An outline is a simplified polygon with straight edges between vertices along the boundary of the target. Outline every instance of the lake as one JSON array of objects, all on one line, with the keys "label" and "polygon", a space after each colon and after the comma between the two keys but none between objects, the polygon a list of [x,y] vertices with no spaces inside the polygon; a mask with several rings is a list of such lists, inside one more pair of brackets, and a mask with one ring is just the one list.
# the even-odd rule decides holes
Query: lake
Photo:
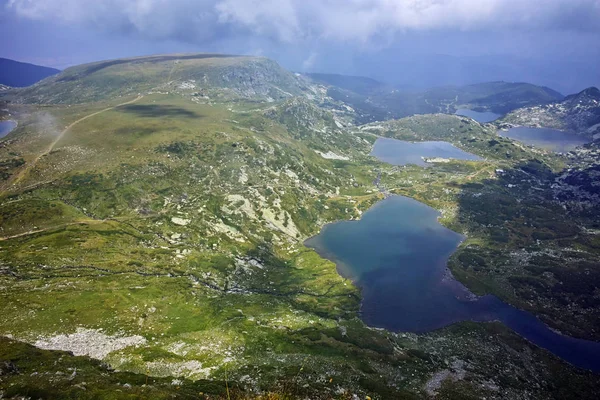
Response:
[{"label": "lake", "polygon": [[314,249],[323,257],[336,262],[340,274],[354,282],[362,291],[361,317],[367,325],[397,331],[405,331],[421,333],[440,328],[459,321],[487,321],[498,320],[528,340],[579,367],[600,371],[600,343],[577,339],[561,335],[553,331],[533,315],[513,307],[492,296],[476,297],[449,273],[446,266],[448,259],[464,238],[460,235],[444,227],[438,222],[439,212],[415,200],[401,196],[392,196],[374,205],[359,221],[344,221],[326,225],[318,235],[306,241],[306,245]]},{"label": "lake", "polygon": [[481,112],[475,111],[468,109],[458,109],[455,113],[455,115],[463,116],[468,117],[480,123],[486,123],[494,121],[503,115],[490,112]]},{"label": "lake", "polygon": [[381,161],[395,165],[400,165],[415,164],[421,166],[427,166],[432,165],[424,161],[423,158],[439,158],[463,160],[481,160],[481,158],[475,155],[462,150],[447,142],[442,141],[410,142],[387,138],[377,138],[370,155],[375,157]]},{"label": "lake", "polygon": [[1,138],[9,134],[12,130],[16,128],[17,124],[16,122],[8,120],[9,121],[0,121],[0,138]]},{"label": "lake", "polygon": [[590,142],[590,140],[574,134],[558,130],[545,128],[516,127],[505,131],[499,131],[500,136],[508,137],[526,144],[557,152],[567,152],[577,147]]}]

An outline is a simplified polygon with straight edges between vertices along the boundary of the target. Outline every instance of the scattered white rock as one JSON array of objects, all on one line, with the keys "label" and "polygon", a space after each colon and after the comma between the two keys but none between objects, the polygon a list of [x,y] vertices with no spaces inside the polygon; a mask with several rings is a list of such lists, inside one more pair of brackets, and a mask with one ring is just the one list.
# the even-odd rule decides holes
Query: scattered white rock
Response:
[{"label": "scattered white rock", "polygon": [[192,220],[176,217],[172,217],[171,220],[171,222],[175,224],[180,226],[184,226],[188,225],[191,221]]},{"label": "scattered white rock", "polygon": [[186,81],[182,82],[179,86],[179,89],[185,90],[196,89],[195,80],[189,80],[191,81]]},{"label": "scattered white rock", "polygon": [[230,238],[236,241],[241,242],[245,242],[245,239],[243,235],[235,228],[225,224],[224,222],[220,221],[212,225],[214,230],[220,233],[222,233],[226,235]]},{"label": "scattered white rock", "polygon": [[280,231],[284,233],[293,238],[297,238],[300,234],[298,229],[294,223],[290,215],[287,211],[281,211],[277,212],[269,208],[267,208],[262,210],[262,214],[263,218],[267,221],[268,226],[272,228]]},{"label": "scattered white rock", "polygon": [[146,363],[146,369],[149,370],[151,375],[163,377],[170,376],[175,376],[186,377],[192,379],[205,379],[210,377],[211,373],[216,367],[209,367],[203,368],[203,364],[200,362],[192,359],[191,361],[179,362],[155,361]]},{"label": "scattered white rock", "polygon": [[315,150],[315,152],[325,159],[344,160],[346,161],[351,159],[348,157],[339,155],[331,151],[329,151],[326,153],[325,153],[318,151]]},{"label": "scattered white rock", "polygon": [[285,174],[294,181],[297,182],[299,181],[299,177],[298,176],[295,172],[288,169],[287,169],[282,172]]},{"label": "scattered white rock", "polygon": [[97,359],[102,360],[110,353],[116,351],[132,346],[138,347],[146,344],[146,339],[141,336],[136,335],[132,336],[107,335],[98,330],[82,328],[78,328],[76,332],[71,334],[63,334],[39,339],[33,344],[40,349],[53,350],[69,351],[78,356],[87,356]]},{"label": "scattered white rock", "polygon": [[228,204],[222,206],[222,209],[225,213],[230,214],[241,212],[245,214],[252,219],[256,219],[257,217],[255,212],[249,200],[244,197],[240,195],[235,194],[233,195],[228,195],[227,198]]},{"label": "scattered white rock", "polygon": [[245,184],[248,182],[248,178],[249,179],[245,169],[243,168],[240,169],[240,174],[238,180],[239,183],[241,184]]},{"label": "scattered white rock", "polygon": [[447,158],[435,157],[431,158],[421,157],[424,162],[429,163],[449,163],[451,160]]}]

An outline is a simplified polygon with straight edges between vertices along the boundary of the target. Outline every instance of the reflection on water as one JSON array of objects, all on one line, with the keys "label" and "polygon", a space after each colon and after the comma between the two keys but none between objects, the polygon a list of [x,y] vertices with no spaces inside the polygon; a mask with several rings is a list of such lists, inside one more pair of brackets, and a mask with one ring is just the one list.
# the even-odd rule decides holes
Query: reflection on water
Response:
[{"label": "reflection on water", "polygon": [[414,164],[422,166],[430,165],[424,161],[423,158],[437,158],[467,160],[480,160],[481,158],[475,155],[462,150],[447,142],[442,141],[410,142],[387,138],[378,138],[370,154],[381,161],[396,165],[401,165]]},{"label": "reflection on water", "polygon": [[466,320],[481,321],[498,320],[535,344],[580,367],[600,371],[600,343],[576,339],[561,335],[550,329],[535,316],[504,303],[494,296],[475,297],[446,270],[446,262],[462,240],[462,236],[442,226],[437,220],[439,212],[415,200],[400,196],[392,196],[378,203],[365,213],[360,221],[345,221],[326,225],[319,235],[307,240],[306,245],[313,248],[324,257],[336,262],[340,274],[354,281],[362,290],[363,300],[361,310],[362,319],[369,325],[396,331],[424,332],[440,328],[453,323]]},{"label": "reflection on water", "polygon": [[558,130],[543,128],[517,127],[508,130],[499,132],[500,136],[508,137],[526,144],[558,152],[567,152],[589,142],[589,140],[578,135]]},{"label": "reflection on water", "polygon": [[17,124],[15,121],[9,121],[0,121],[0,138],[1,138],[9,134],[12,130],[16,128]]}]

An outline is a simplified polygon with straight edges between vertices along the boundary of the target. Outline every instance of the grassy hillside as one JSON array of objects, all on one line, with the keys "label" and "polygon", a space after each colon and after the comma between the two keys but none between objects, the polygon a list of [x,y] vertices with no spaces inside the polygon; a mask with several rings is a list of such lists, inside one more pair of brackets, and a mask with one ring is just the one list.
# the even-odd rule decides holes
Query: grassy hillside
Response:
[{"label": "grassy hillside", "polygon": [[[464,323],[422,335],[368,328],[360,319],[360,290],[338,274],[335,266],[302,244],[330,221],[357,218],[382,197],[372,182],[379,172],[389,190],[418,199],[442,211],[442,223],[470,238],[453,259],[452,269],[473,289],[495,293],[517,305],[526,304],[555,326],[580,336],[597,316],[584,300],[594,295],[586,292],[572,313],[566,313],[560,296],[523,285],[535,278],[553,284],[537,262],[501,264],[502,256],[518,249],[532,254],[540,248],[562,251],[577,247],[583,263],[591,261],[598,251],[589,220],[551,203],[546,194],[520,182],[519,169],[547,180],[570,162],[564,157],[526,148],[469,119],[446,115],[427,115],[349,129],[345,114],[319,107],[319,92],[309,87],[310,97],[259,100],[244,94],[242,84],[210,86],[211,95],[201,96],[187,84],[191,75],[211,71],[255,71],[257,60],[226,57],[175,61],[170,55],[154,63],[146,59],[141,64],[145,73],[164,78],[164,65],[176,66],[169,91],[138,85],[131,96],[111,97],[121,89],[83,84],[132,78],[136,62],[78,67],[64,73],[74,80],[45,82],[37,90],[75,86],[99,101],[71,105],[61,104],[10,104],[19,126],[0,146],[1,177],[0,220],[0,336],[11,336],[0,343],[1,392],[8,396],[73,397],[215,398],[248,398],[284,398],[349,399],[355,396],[383,399],[452,398],[595,398],[599,376],[575,369],[497,324]],[[381,163],[367,155],[378,135],[413,140],[447,140],[486,159],[481,162],[451,162],[426,169],[414,166],[399,168]],[[566,234],[578,229],[576,236],[534,237],[529,224],[547,224],[552,220]],[[270,91],[294,75],[284,74],[282,79],[261,78]],[[485,250],[494,256],[483,266],[469,261]],[[497,176],[496,170],[514,171],[514,180]],[[552,308],[542,310],[541,302],[553,298]],[[501,207],[497,207],[493,192],[501,193]],[[559,264],[551,272],[568,274]],[[225,78],[216,72],[207,82]],[[518,183],[520,191],[506,187]]]},{"label": "grassy hillside", "polygon": [[60,74],[45,80],[32,87],[18,92],[16,101],[26,103],[51,103],[66,104],[90,102],[132,95],[147,91],[168,92],[181,88],[194,91],[198,97],[220,96],[228,99],[247,98],[258,100],[278,99],[300,94],[302,90],[302,84],[293,74],[283,69],[272,60],[257,57],[234,56],[211,54],[183,54],[179,55],[140,57],[99,62],[68,68]]}]

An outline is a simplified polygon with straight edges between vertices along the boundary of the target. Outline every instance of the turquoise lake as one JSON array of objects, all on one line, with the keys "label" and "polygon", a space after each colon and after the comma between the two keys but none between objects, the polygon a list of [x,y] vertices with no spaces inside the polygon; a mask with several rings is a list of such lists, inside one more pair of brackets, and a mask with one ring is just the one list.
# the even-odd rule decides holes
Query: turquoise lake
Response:
[{"label": "turquoise lake", "polygon": [[600,343],[577,339],[559,334],[549,328],[535,316],[504,303],[494,296],[477,297],[452,277],[445,266],[449,257],[463,240],[462,236],[442,226],[437,220],[439,212],[415,200],[400,196],[392,196],[374,205],[359,221],[344,221],[326,225],[318,235],[306,241],[306,245],[314,249],[323,257],[336,262],[340,274],[354,282],[362,291],[361,317],[367,325],[391,330],[422,333],[440,328],[456,322],[470,320],[479,322],[498,320],[528,340],[577,366],[600,372]]},{"label": "turquoise lake", "polygon": [[377,138],[370,155],[375,157],[381,161],[394,165],[402,165],[413,164],[421,166],[427,166],[432,165],[423,161],[423,158],[433,158],[437,157],[449,159],[466,160],[481,160],[481,158],[475,155],[462,150],[447,142],[441,141],[410,142],[387,138]]}]

